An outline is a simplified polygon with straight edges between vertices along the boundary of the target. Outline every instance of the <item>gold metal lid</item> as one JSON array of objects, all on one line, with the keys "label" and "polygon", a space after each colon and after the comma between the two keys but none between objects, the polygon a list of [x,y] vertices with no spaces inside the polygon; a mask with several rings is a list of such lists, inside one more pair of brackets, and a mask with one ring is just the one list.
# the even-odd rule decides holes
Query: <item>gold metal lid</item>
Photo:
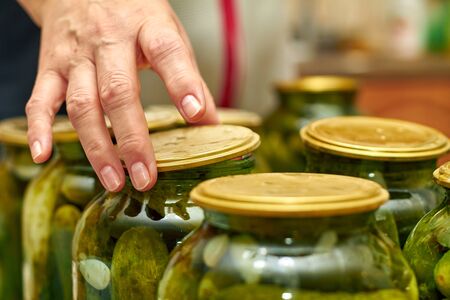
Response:
[{"label": "gold metal lid", "polygon": [[27,127],[28,129],[27,121],[25,117],[14,117],[16,118],[11,118],[0,121],[0,142],[7,144],[22,145],[28,145],[27,136]]},{"label": "gold metal lid", "polygon": [[435,181],[440,185],[445,187],[446,188],[450,189],[450,161],[448,162],[447,162],[443,165],[434,171],[433,174]]},{"label": "gold metal lid", "polygon": [[378,184],[368,180],[354,177],[336,175],[305,173],[261,173],[259,174],[242,175],[223,177],[205,181],[192,190],[191,199],[201,207],[227,213],[245,215],[276,217],[320,217],[346,215],[370,211],[374,210],[388,200],[388,193]]},{"label": "gold metal lid", "polygon": [[[55,142],[73,142],[78,141],[78,135],[76,131],[67,117],[59,117],[59,121],[55,122],[53,126],[53,137]],[[145,116],[146,118],[149,131],[166,129],[175,125],[176,119],[174,115],[168,112],[162,111],[157,112],[145,112]],[[110,120],[105,116],[105,122],[110,132],[111,136],[113,136],[113,132]]]},{"label": "gold metal lid", "polygon": [[[235,125],[254,128],[261,126],[262,122],[262,118],[256,113],[244,110],[231,108],[224,108],[218,107],[217,111],[219,118],[221,124],[230,125]],[[151,105],[144,108],[147,113],[157,112],[161,112],[170,113],[174,115],[176,119],[176,123],[179,125],[186,125],[186,123],[181,115],[176,108],[172,105]]]},{"label": "gold metal lid", "polygon": [[279,82],[275,84],[277,90],[283,92],[307,92],[316,93],[329,92],[352,91],[356,91],[358,86],[357,81],[349,77],[333,76],[307,76],[295,80],[289,81],[285,81]]},{"label": "gold metal lid", "polygon": [[238,157],[251,152],[259,146],[260,142],[259,136],[251,130],[245,127],[230,125],[209,125],[204,126],[181,128],[151,134],[150,137],[154,148],[158,169],[161,172],[186,169],[211,164],[229,159]]},{"label": "gold metal lid", "polygon": [[257,114],[253,112],[248,111],[239,109],[227,108],[217,108],[217,111],[219,118],[221,124],[237,125],[242,126],[254,128],[261,126],[262,122],[262,118]]},{"label": "gold metal lid", "polygon": [[410,122],[393,119],[378,118],[372,117],[333,117],[319,120],[311,123],[303,128],[300,133],[302,139],[305,144],[320,151],[342,156],[373,160],[394,161],[409,161],[430,159],[435,158],[447,152],[450,147],[450,143],[447,137],[438,131],[429,127]]}]

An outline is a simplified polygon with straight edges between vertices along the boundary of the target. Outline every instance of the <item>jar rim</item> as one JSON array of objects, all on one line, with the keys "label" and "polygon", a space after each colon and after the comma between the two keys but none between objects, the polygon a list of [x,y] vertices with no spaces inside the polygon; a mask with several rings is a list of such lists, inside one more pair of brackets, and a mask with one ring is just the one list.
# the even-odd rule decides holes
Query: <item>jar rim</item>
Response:
[{"label": "jar rim", "polygon": [[191,191],[191,199],[200,207],[226,213],[251,216],[284,217],[321,217],[347,215],[375,210],[390,198],[388,192],[378,184],[372,181],[355,177],[338,175],[307,173],[261,173],[255,174],[229,176],[208,180],[201,183]]},{"label": "jar rim", "polygon": [[436,158],[446,153],[450,148],[450,141],[444,134],[430,127],[415,123],[396,119],[369,117],[348,116],[346,117],[336,117],[323,119],[312,122],[299,131],[301,138],[306,145],[317,150],[345,157],[387,161],[406,161],[423,160]]}]

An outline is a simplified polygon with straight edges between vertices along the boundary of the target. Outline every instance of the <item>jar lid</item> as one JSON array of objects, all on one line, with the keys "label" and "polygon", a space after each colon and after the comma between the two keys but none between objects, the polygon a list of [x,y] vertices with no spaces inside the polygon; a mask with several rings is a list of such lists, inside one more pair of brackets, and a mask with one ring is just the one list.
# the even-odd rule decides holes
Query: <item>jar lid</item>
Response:
[{"label": "jar lid", "polygon": [[[67,117],[60,117],[59,121],[54,123],[53,128],[53,137],[54,141],[59,142],[73,142],[78,141],[78,135],[76,131]],[[176,123],[176,119],[174,115],[168,112],[161,111],[157,112],[145,112],[145,117],[147,121],[148,128],[150,131],[155,130],[160,130],[168,128],[172,126]],[[113,136],[113,132],[110,120],[105,116],[105,122],[108,129]]]},{"label": "jar lid", "polygon": [[436,130],[429,127],[410,122],[393,119],[389,119],[372,117],[335,117],[323,119],[313,122],[306,126],[301,131],[301,138],[305,144],[320,151],[326,152],[340,156],[373,160],[394,161],[409,161],[430,159],[435,158],[447,152],[450,147],[449,139],[443,134]]},{"label": "jar lid", "polygon": [[435,180],[438,184],[447,188],[450,189],[450,161],[449,161],[434,171],[433,174]]},{"label": "jar lid", "polygon": [[[252,128],[261,126],[262,122],[262,118],[257,114],[253,112],[239,109],[229,108],[223,108],[219,107],[215,110],[217,110],[218,116],[221,124],[230,125],[235,125],[247,127],[252,127]],[[149,113],[156,112],[164,112],[173,114],[177,120],[176,119],[176,123],[180,125],[185,125],[186,123],[181,115],[176,108],[172,105],[150,105],[145,108],[145,111]]]},{"label": "jar lid", "polygon": [[203,126],[180,128],[151,134],[150,137],[154,148],[158,169],[161,172],[186,169],[211,164],[238,157],[251,152],[259,146],[260,142],[259,136],[251,130],[245,127],[230,125],[208,125]]},{"label": "jar lid", "polygon": [[191,199],[201,207],[214,210],[233,214],[276,217],[320,217],[346,215],[376,210],[380,206],[389,199],[388,192],[376,183],[368,180],[354,177],[336,175],[305,173],[262,173],[256,174],[230,176],[204,181],[191,191]]},{"label": "jar lid", "polygon": [[262,122],[262,118],[256,113],[244,110],[231,108],[217,108],[217,111],[219,118],[221,124],[237,125],[247,127],[251,127],[253,128],[261,126]]},{"label": "jar lid", "polygon": [[295,80],[287,81],[282,81],[275,84],[277,90],[283,92],[307,92],[316,93],[331,92],[352,91],[356,91],[358,86],[357,81],[349,77],[333,76],[306,76]]},{"label": "jar lid", "polygon": [[[11,144],[23,146],[27,146],[28,144],[27,133],[28,129],[28,125],[26,117],[15,117],[0,121],[0,141],[7,144]],[[54,124],[55,127],[63,126],[68,121],[66,117],[57,116],[55,119]]]},{"label": "jar lid", "polygon": [[16,118],[11,118],[0,121],[0,142],[7,144],[24,145],[28,145],[27,136],[27,127],[28,129],[27,121],[25,117],[14,117]]}]

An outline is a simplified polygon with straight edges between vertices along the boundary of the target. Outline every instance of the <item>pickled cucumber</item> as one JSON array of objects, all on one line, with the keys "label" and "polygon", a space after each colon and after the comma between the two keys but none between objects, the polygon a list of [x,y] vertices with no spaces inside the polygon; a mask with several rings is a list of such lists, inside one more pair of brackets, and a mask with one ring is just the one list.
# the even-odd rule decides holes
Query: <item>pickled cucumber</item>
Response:
[{"label": "pickled cucumber", "polygon": [[122,235],[115,246],[112,261],[111,273],[112,279],[112,298],[117,300],[130,298],[131,299],[156,299],[156,293],[158,285],[168,261],[169,256],[167,248],[157,231],[147,227],[136,227],[128,230]]},{"label": "pickled cucumber", "polygon": [[435,269],[434,270],[434,278],[438,289],[445,297],[450,298],[450,249],[439,261],[436,265]]}]

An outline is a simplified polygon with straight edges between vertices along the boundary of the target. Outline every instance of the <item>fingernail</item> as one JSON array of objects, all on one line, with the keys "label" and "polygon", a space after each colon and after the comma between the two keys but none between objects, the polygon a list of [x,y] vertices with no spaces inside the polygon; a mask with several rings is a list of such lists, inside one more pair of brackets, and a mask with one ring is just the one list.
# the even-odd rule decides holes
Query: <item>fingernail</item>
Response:
[{"label": "fingernail", "polygon": [[202,108],[200,103],[195,97],[191,95],[186,95],[181,102],[182,109],[185,115],[189,118],[193,118],[200,112],[201,108]]},{"label": "fingernail", "polygon": [[103,181],[106,186],[107,190],[112,191],[116,191],[117,189],[120,185],[120,179],[116,171],[110,166],[106,166],[100,171]]},{"label": "fingernail", "polygon": [[132,179],[134,187],[139,190],[143,190],[144,189],[149,185],[150,181],[150,177],[149,172],[145,165],[141,162],[137,162],[132,165],[131,170]]},{"label": "fingernail", "polygon": [[31,150],[31,152],[33,160],[34,160],[39,157],[42,153],[42,149],[41,144],[39,141],[35,141],[32,145]]}]

